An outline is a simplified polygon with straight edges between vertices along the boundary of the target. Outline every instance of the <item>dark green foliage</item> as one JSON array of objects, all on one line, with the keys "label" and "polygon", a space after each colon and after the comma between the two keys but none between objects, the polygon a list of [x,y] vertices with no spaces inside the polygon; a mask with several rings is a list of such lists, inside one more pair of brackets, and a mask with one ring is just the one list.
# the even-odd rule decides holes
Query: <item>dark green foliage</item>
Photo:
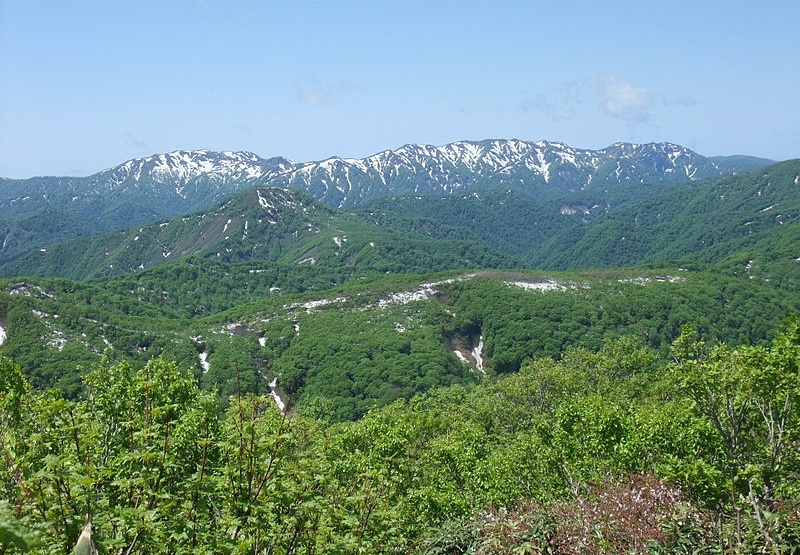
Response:
[{"label": "dark green foliage", "polygon": [[[436,386],[475,381],[475,375],[451,353],[447,351],[439,320],[446,316],[435,309],[417,307],[414,303],[380,310],[333,309],[296,313],[288,345],[285,349],[273,348],[274,358],[270,358],[270,371],[280,378],[280,384],[300,406],[315,399],[325,399],[333,408],[328,417],[335,420],[353,419],[362,415],[375,405],[381,406],[400,398],[407,398]],[[279,342],[286,340],[287,329],[276,331],[270,326],[264,330],[267,348],[271,347],[272,339],[276,334]]]},{"label": "dark green foliage", "polygon": [[441,238],[480,240],[496,251],[519,257],[525,256],[557,232],[572,224],[575,218],[561,214],[557,202],[541,202],[522,192],[513,190],[491,190],[486,192],[438,197],[416,197],[380,199],[360,207],[356,213],[379,223],[384,227]]}]

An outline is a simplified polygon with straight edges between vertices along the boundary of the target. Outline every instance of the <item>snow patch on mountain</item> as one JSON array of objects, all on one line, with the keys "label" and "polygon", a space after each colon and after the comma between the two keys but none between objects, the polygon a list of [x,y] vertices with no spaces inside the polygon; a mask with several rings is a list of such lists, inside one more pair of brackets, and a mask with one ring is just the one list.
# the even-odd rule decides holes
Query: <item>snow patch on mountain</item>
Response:
[{"label": "snow patch on mountain", "polygon": [[318,309],[334,303],[343,303],[349,300],[345,297],[338,297],[331,299],[318,299],[306,302],[307,303],[289,305],[284,308],[291,309],[300,308],[304,309],[307,314],[309,314]]},{"label": "snow patch on mountain", "polygon": [[650,283],[679,283],[685,281],[685,277],[669,275],[663,276],[638,276],[630,278],[623,278],[616,280],[621,283],[631,283],[644,286]]},{"label": "snow patch on mountain", "polygon": [[184,188],[191,181],[201,176],[218,183],[241,179],[253,180],[269,175],[264,167],[264,160],[251,152],[217,152],[205,150],[186,151],[181,150],[132,160],[110,170],[109,181],[116,186],[131,181],[140,181],[145,177],[158,183],[172,183],[177,195],[185,198]]},{"label": "snow patch on mountain", "polygon": [[286,409],[286,405],[280,396],[277,392],[277,378],[274,378],[268,385],[270,396],[272,397],[281,413],[284,414]]},{"label": "snow patch on mountain", "polygon": [[[390,194],[439,194],[483,186],[496,180],[525,188],[542,185],[578,190],[587,187],[599,175],[608,183],[611,175],[618,181],[660,181],[680,174],[689,180],[701,177],[698,173],[702,165],[704,171],[719,174],[719,168],[704,158],[683,147],[668,143],[633,144],[617,143],[601,150],[576,149],[561,143],[544,141],[530,142],[514,140],[461,141],[439,146],[412,144],[390,151],[384,151],[363,159],[333,157],[320,162],[310,162],[298,165],[295,169],[275,178],[270,184],[304,188],[325,202],[336,205],[353,204],[363,199]],[[604,167],[613,167],[612,174],[597,173]]]},{"label": "snow patch on mountain", "polygon": [[204,351],[204,352],[199,353],[199,362],[202,370],[205,375],[210,369],[210,364],[208,360],[209,353]]},{"label": "snow patch on mountain", "polygon": [[476,366],[478,370],[485,374],[483,356],[484,340],[483,335],[481,335],[478,344],[472,349],[471,353],[475,361]]},{"label": "snow patch on mountain", "polygon": [[378,308],[387,308],[393,305],[404,305],[412,302],[428,300],[435,292],[435,289],[431,288],[425,288],[415,291],[399,292],[390,294],[389,296],[378,301]]},{"label": "snow patch on mountain", "polygon": [[64,349],[67,343],[67,339],[66,335],[61,329],[57,328],[53,320],[57,320],[60,316],[57,314],[50,314],[34,308],[31,312],[40,319],[49,332],[46,343],[47,347],[55,348],[60,351]]},{"label": "snow patch on mountain", "polygon": [[534,282],[520,281],[506,282],[517,287],[529,290],[544,291],[566,291],[568,288],[564,285],[556,281],[546,280],[548,281]]},{"label": "snow patch on mountain", "polygon": [[483,354],[484,346],[484,336],[480,334],[477,344],[474,344],[471,349],[468,349],[462,345],[460,341],[456,341],[451,345],[456,348],[452,351],[457,357],[461,361],[476,369],[484,376],[486,376]]},{"label": "snow patch on mountain", "polygon": [[14,295],[20,295],[29,297],[34,296],[41,298],[55,299],[55,297],[40,286],[24,283],[18,283],[12,286],[9,290],[9,294]]}]

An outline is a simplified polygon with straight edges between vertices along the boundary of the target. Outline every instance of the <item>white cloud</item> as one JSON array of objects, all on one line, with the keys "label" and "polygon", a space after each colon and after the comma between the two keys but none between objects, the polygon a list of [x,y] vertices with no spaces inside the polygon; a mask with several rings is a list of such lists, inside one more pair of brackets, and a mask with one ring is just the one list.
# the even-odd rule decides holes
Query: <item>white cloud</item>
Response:
[{"label": "white cloud", "polygon": [[636,86],[628,82],[615,77],[598,79],[596,87],[602,96],[601,106],[606,115],[634,123],[642,123],[651,120],[653,116],[653,109],[655,105],[653,94],[647,89]]},{"label": "white cloud", "polygon": [[555,121],[571,120],[575,118],[576,114],[575,106],[562,100],[554,100],[542,93],[538,93],[534,99],[523,97],[520,106],[524,112],[537,111],[543,112],[551,119]]},{"label": "white cloud", "polygon": [[294,84],[294,89],[298,100],[301,104],[310,105],[318,105],[329,101],[333,97],[325,88],[316,77],[310,76],[305,76],[296,80]]}]

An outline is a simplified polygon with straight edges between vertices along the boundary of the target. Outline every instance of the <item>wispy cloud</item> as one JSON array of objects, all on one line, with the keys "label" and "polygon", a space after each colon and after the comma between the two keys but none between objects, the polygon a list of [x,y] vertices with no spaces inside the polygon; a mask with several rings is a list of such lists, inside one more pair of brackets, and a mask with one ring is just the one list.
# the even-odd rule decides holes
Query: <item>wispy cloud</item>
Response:
[{"label": "wispy cloud", "polygon": [[524,112],[539,111],[555,121],[571,120],[577,118],[580,111],[585,110],[585,105],[596,106],[600,114],[612,118],[621,120],[631,125],[652,123],[657,116],[660,107],[675,105],[688,106],[696,103],[691,97],[685,96],[675,98],[659,93],[616,76],[593,76],[580,81],[561,82],[556,91],[547,92],[539,92],[534,97],[523,93],[520,107]]},{"label": "wispy cloud", "polygon": [[524,97],[520,104],[521,107],[524,112],[539,111],[544,113],[554,121],[570,120],[575,118],[576,114],[574,103],[567,103],[562,100],[552,99],[543,93],[538,93],[535,98],[530,98]]},{"label": "wispy cloud", "polygon": [[333,82],[324,80],[312,75],[307,75],[297,78],[293,85],[298,102],[305,105],[315,106],[332,103],[338,99],[351,94],[363,91],[363,87],[353,83],[345,79],[341,79]]},{"label": "wispy cloud", "polygon": [[126,141],[125,141],[127,145],[144,152],[149,152],[150,150],[148,145],[146,142],[139,139],[131,132],[125,132]]}]

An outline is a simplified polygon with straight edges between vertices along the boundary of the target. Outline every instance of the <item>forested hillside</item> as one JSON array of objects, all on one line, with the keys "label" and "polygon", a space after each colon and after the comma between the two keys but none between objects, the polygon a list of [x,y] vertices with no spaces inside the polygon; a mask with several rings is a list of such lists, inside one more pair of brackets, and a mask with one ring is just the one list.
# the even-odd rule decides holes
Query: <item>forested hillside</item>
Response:
[{"label": "forested hillside", "polygon": [[[797,243],[798,235],[797,219],[800,214],[800,197],[797,193],[800,180],[800,160],[792,160],[773,165],[750,175],[730,176],[703,186],[677,191],[608,212],[587,224],[574,226],[550,238],[548,243],[530,258],[531,265],[555,268],[617,266],[687,258],[703,262],[716,262],[729,255],[745,251],[755,255],[775,252]],[[797,258],[800,254],[792,250],[784,254]]]},{"label": "forested hillside", "polygon": [[[0,314],[8,336],[2,350],[20,364],[38,388],[57,387],[72,397],[81,396],[80,375],[103,356],[141,366],[153,357],[163,356],[195,375],[203,388],[218,388],[224,398],[239,389],[263,394],[274,378],[291,408],[326,405],[327,417],[337,420],[359,418],[371,408],[443,385],[480,382],[484,377],[515,372],[528,361],[540,357],[556,357],[574,345],[596,350],[607,339],[633,334],[665,357],[682,324],[692,323],[705,335],[734,344],[765,344],[783,319],[797,311],[800,301],[799,293],[776,290],[769,283],[678,267],[623,269],[574,273],[478,272],[420,276],[380,275],[352,280],[331,290],[327,274],[292,273],[280,268],[259,273],[246,266],[227,276],[232,267],[194,262],[101,283],[82,283],[63,280],[9,280],[0,292]],[[282,276],[289,276],[300,291],[317,282],[323,291],[294,292]]]},{"label": "forested hillside", "polygon": [[316,266],[319,272],[337,273],[349,268],[355,274],[382,272],[421,272],[460,268],[508,268],[521,266],[520,262],[504,252],[493,250],[474,234],[462,229],[453,235],[429,233],[427,229],[394,225],[381,225],[371,218],[360,217],[328,207],[301,193],[284,189],[252,189],[236,195],[211,211],[185,216],[164,222],[89,239],[78,239],[55,245],[0,266],[0,276],[26,275],[78,279],[111,277],[128,274],[194,256],[227,264],[255,262],[265,268],[278,264],[304,272],[302,266]]}]

